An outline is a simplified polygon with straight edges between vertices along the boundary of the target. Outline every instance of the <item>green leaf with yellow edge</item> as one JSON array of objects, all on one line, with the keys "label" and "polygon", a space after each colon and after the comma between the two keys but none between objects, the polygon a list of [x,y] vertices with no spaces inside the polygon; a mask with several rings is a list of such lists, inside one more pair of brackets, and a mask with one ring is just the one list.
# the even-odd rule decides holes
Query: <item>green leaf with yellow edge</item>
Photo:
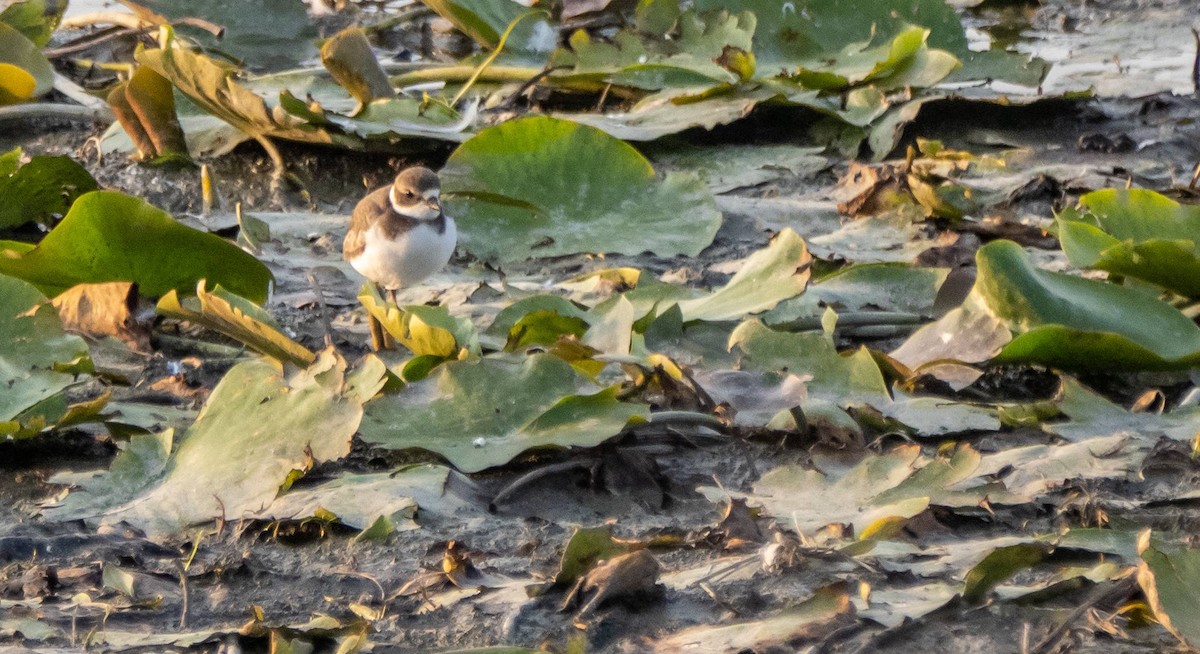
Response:
[{"label": "green leaf with yellow edge", "polygon": [[[696,255],[711,242],[722,219],[711,194],[697,178],[672,175],[658,180],[650,163],[631,146],[597,129],[558,119],[540,116],[509,121],[486,129],[459,147],[441,172],[443,190],[448,196],[447,211],[459,221],[463,247],[480,257],[506,262],[584,252],[614,252],[630,254],[652,251],[661,256]],[[491,202],[471,193],[485,193],[514,198],[536,207],[538,211]]]},{"label": "green leaf with yellow edge", "polygon": [[265,355],[282,362],[289,362],[301,367],[311,365],[315,359],[315,354],[285,335],[266,311],[248,300],[230,292],[218,285],[210,292],[205,287],[205,281],[201,280],[196,287],[195,296],[181,299],[173,289],[158,301],[157,310],[160,315],[194,323],[230,337]]},{"label": "green leaf with yellow edge", "polygon": [[35,246],[9,241],[0,241],[0,273],[24,279],[49,295],[55,295],[77,284],[116,281],[136,282],[143,296],[161,296],[172,290],[184,293],[191,292],[202,278],[258,303],[264,302],[273,278],[266,266],[231,243],[217,236],[185,226],[166,213],[138,198],[111,191],[96,191],[80,196],[60,223]]},{"label": "green leaf with yellow edge", "polygon": [[[18,99],[12,101],[21,101],[41,96],[47,93],[54,87],[54,70],[50,63],[40,52],[40,48],[15,28],[4,22],[0,22],[0,64],[10,65],[0,69],[0,94],[7,95],[11,94]],[[28,79],[33,78],[34,84],[33,89],[28,89]],[[5,103],[12,103],[1,96]]]},{"label": "green leaf with yellow edge", "polygon": [[1175,548],[1167,549],[1151,543],[1150,530],[1146,529],[1138,536],[1138,550],[1141,560],[1138,566],[1138,581],[1158,621],[1162,625],[1182,642],[1193,648],[1200,647],[1200,550]]},{"label": "green leaf with yellow edge", "polygon": [[33,435],[46,426],[60,421],[68,410],[67,403],[60,393],[76,382],[75,372],[90,366],[87,344],[78,336],[66,333],[54,308],[34,286],[17,279],[0,274],[0,334],[5,335],[0,341],[0,389],[0,436]]},{"label": "green leaf with yellow edge", "polygon": [[650,414],[646,405],[618,401],[616,387],[601,388],[581,378],[568,363],[550,353],[528,356],[491,356],[480,359],[447,362],[431,377],[408,386],[400,394],[380,397],[370,402],[360,431],[364,442],[389,449],[423,449],[441,455],[460,471],[475,472],[505,464],[526,451],[539,448],[593,447],[617,435],[631,423],[645,420]]},{"label": "green leaf with yellow edge", "polygon": [[360,292],[359,299],[370,314],[381,323],[385,330],[402,345],[418,356],[433,356],[448,359],[455,359],[465,355],[478,354],[480,350],[478,333],[468,319],[452,317],[445,307],[433,307],[422,305],[413,305],[400,308],[385,302],[374,285],[366,284]]},{"label": "green leaf with yellow edge", "polygon": [[0,62],[0,105],[16,104],[30,100],[33,96],[37,83],[33,76],[22,68],[13,64]]},{"label": "green leaf with yellow edge", "polygon": [[94,399],[70,405],[65,392],[54,395],[25,410],[12,421],[0,422],[0,437],[15,440],[31,438],[51,429],[63,429],[80,424],[102,422],[107,416],[103,414],[112,393],[107,390]]},{"label": "green leaf with yellow edge", "polygon": [[[347,364],[334,350],[325,350],[307,369],[284,369],[267,359],[254,359],[235,365],[215,387],[193,425],[183,435],[178,449],[162,464],[130,469],[129,463],[92,477],[73,480],[77,487],[58,507],[47,510],[47,517],[56,520],[82,519],[107,524],[126,522],[153,535],[174,534],[192,525],[221,517],[232,520],[251,518],[272,502],[286,484],[315,464],[339,459],[347,454],[363,413],[358,389],[370,383],[348,384]],[[110,492],[120,475],[122,493]]]}]

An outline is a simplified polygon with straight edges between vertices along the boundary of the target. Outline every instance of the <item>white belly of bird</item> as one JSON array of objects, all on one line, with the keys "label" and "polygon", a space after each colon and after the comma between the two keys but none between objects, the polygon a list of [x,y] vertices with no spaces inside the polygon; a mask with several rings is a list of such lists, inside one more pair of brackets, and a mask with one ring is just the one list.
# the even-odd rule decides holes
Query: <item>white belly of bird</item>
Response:
[{"label": "white belly of bird", "polygon": [[444,231],[440,234],[431,226],[424,224],[417,225],[394,240],[387,240],[377,227],[372,227],[366,235],[364,252],[349,262],[355,269],[370,280],[392,290],[412,287],[444,267],[453,253],[456,243],[456,226],[452,219],[447,218]]}]

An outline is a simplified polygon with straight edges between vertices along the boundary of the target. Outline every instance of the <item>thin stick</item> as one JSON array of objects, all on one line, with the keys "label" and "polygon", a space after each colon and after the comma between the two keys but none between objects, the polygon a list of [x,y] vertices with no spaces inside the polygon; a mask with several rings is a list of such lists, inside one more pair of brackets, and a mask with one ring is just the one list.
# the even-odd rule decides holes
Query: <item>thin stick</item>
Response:
[{"label": "thin stick", "polygon": [[533,15],[544,15],[544,12],[534,10],[523,14],[510,22],[501,36],[497,45],[491,54],[481,62],[456,95],[451,102],[451,106],[456,106],[466,93],[475,83],[487,68],[492,64],[502,51],[509,37],[517,25],[526,18]]},{"label": "thin stick", "polygon": [[324,332],[324,343],[327,348],[333,348],[332,329],[328,313],[328,309],[324,298],[323,291],[315,275],[311,271],[307,274],[307,278],[316,297],[320,318]]}]

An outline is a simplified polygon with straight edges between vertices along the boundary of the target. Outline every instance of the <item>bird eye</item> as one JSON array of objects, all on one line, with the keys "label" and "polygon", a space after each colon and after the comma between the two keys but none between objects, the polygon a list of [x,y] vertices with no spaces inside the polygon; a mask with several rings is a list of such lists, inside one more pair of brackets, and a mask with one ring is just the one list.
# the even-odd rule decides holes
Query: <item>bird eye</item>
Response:
[{"label": "bird eye", "polygon": [[405,193],[405,197],[409,199],[413,199],[415,197],[413,192],[411,191],[406,191]]}]

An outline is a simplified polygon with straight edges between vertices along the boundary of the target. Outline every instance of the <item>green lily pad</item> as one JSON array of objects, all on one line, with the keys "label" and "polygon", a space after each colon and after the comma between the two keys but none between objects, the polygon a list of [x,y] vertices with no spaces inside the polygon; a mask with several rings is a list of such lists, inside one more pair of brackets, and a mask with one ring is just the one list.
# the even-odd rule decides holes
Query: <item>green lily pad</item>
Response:
[{"label": "green lily pad", "polygon": [[790,229],[785,229],[773,238],[769,246],[752,254],[725,286],[708,295],[678,302],[684,321],[701,320],[717,321],[741,319],[747,315],[773,309],[779,302],[803,293],[809,281],[812,258],[803,239]]},{"label": "green lily pad", "polygon": [[1017,54],[1000,51],[974,52],[970,49],[965,30],[956,12],[943,0],[879,0],[856,2],[840,0],[698,0],[694,5],[699,9],[723,8],[732,11],[752,10],[758,17],[758,28],[755,33],[754,50],[762,68],[773,69],[803,65],[818,69],[813,63],[835,56],[849,45],[871,38],[891,40],[912,26],[930,29],[928,46],[947,51],[963,62],[963,68],[954,75],[955,80],[998,79],[1035,87],[1046,74],[1048,66],[1045,62]]},{"label": "green lily pad", "polygon": [[769,325],[805,318],[815,318],[821,315],[825,307],[832,307],[840,312],[869,310],[903,312],[919,315],[932,315],[938,290],[949,274],[949,269],[920,267],[900,263],[854,264],[811,283],[804,295],[782,302],[762,317]]},{"label": "green lily pad", "polygon": [[273,277],[265,265],[220,237],[184,226],[167,214],[140,199],[112,191],[95,191],[78,198],[62,221],[35,247],[16,242],[0,241],[0,273],[24,279],[49,295],[55,295],[77,284],[113,281],[129,281],[137,283],[143,296],[161,296],[172,290],[189,294],[202,278],[258,303],[265,301]]},{"label": "green lily pad", "polygon": [[730,14],[724,11],[707,12],[702,15],[690,10],[678,17],[678,33],[669,38],[649,35],[633,29],[622,30],[608,40],[594,39],[584,30],[578,30],[569,39],[570,48],[557,51],[550,62],[554,65],[571,67],[566,77],[582,77],[639,89],[657,90],[669,87],[709,87],[720,83],[731,84],[739,81],[739,76],[720,63],[726,48],[742,52],[749,52],[756,22],[753,13]]},{"label": "green lily pad", "polygon": [[1191,298],[1200,298],[1200,207],[1183,205],[1152,191],[1141,189],[1106,189],[1086,194],[1080,198],[1081,212],[1068,211],[1058,216],[1058,230],[1063,249],[1073,266],[1097,269],[1150,282]]},{"label": "green lily pad", "polygon": [[318,32],[303,3],[298,3],[287,0],[249,0],[245,2],[230,3],[224,0],[145,0],[142,5],[170,19],[197,17],[222,27],[222,34],[218,37],[207,31],[187,24],[177,24],[175,29],[194,42],[226,52],[256,68],[276,70],[294,67],[318,54],[315,42]]},{"label": "green lily pad", "polygon": [[1173,307],[1140,291],[1106,283],[1038,269],[1018,244],[1008,241],[995,241],[980,249],[976,257],[978,273],[975,287],[972,292],[991,314],[1007,322],[1011,330],[1019,334],[999,354],[996,361],[1040,363],[1065,369],[1118,370],[1178,368],[1193,365],[1200,360],[1200,327]]},{"label": "green lily pad", "polygon": [[785,371],[802,377],[811,376],[807,383],[811,395],[844,403],[860,400],[868,402],[888,400],[887,386],[879,369],[870,353],[864,348],[855,351],[848,356],[839,355],[830,336],[819,333],[791,333],[774,331],[754,319],[741,323],[730,336],[728,346],[730,350],[736,348],[744,354],[743,363],[755,369]]},{"label": "green lily pad", "polygon": [[0,395],[0,439],[28,430],[24,428],[40,420],[42,425],[55,420],[55,412],[47,401],[61,397],[60,393],[77,381],[73,372],[88,367],[88,348],[82,338],[64,332],[55,309],[35,287],[18,279],[0,274],[0,332],[6,336],[0,340],[0,388],[6,389]]},{"label": "green lily pad", "polygon": [[463,246],[478,256],[506,262],[584,252],[612,252],[630,254],[652,251],[661,256],[696,255],[712,241],[721,220],[711,195],[697,178],[674,175],[658,180],[649,162],[630,146],[594,128],[548,117],[529,117],[488,128],[456,149],[441,172],[443,191],[456,196],[447,200],[448,211],[459,221]]},{"label": "green lily pad", "polygon": [[[421,448],[442,455],[456,468],[468,473],[503,465],[529,449],[547,447],[593,447],[620,433],[630,422],[648,418],[648,407],[617,400],[616,387],[597,389],[578,375],[569,364],[551,354],[539,354],[516,360],[490,357],[472,361],[453,361],[442,366],[440,374],[411,385],[398,395],[381,397],[369,403],[360,433],[365,442],[391,449]],[[576,394],[591,389],[592,395]]]},{"label": "green lily pad", "polygon": [[[0,229],[17,226],[34,221],[48,224],[52,217],[64,214],[79,195],[98,189],[98,184],[85,168],[67,156],[43,156],[33,156],[29,162],[9,170],[0,170],[0,196],[6,199],[0,206]],[[19,160],[22,151],[18,148],[5,154]]]},{"label": "green lily pad", "polygon": [[36,46],[40,48],[45,47],[67,8],[65,3],[53,2],[49,12],[46,0],[23,0],[8,5],[0,14],[0,23],[4,23],[18,30]]},{"label": "green lily pad", "polygon": [[790,78],[806,87],[828,91],[838,91],[862,84],[870,84],[881,91],[890,91],[907,87],[921,88],[933,86],[944,79],[962,65],[954,55],[944,50],[931,49],[926,45],[930,30],[919,27],[902,28],[890,41],[873,47],[870,41],[849,44],[834,56],[823,60],[814,69],[803,65]]},{"label": "green lily pad", "polygon": [[[360,391],[347,384],[346,364],[336,353],[327,350],[307,369],[281,372],[275,363],[260,359],[244,362],[231,369],[213,391],[194,424],[186,431],[176,452],[162,464],[158,455],[144,459],[156,463],[130,472],[128,462],[90,480],[77,482],[80,488],[69,495],[61,505],[48,511],[50,519],[87,519],[110,523],[125,521],[154,534],[174,533],[191,525],[217,518],[236,519],[251,517],[271,503],[282,488],[316,462],[331,461],[346,455],[362,415]],[[120,477],[121,493],[111,491]],[[377,377],[382,375],[382,367],[372,367]],[[236,466],[228,465],[232,457],[241,463]],[[152,451],[162,452],[161,441]]]},{"label": "green lily pad", "polygon": [[[499,45],[502,36],[510,24],[529,13],[530,8],[511,0],[420,0],[428,7],[453,24],[483,47],[493,49]],[[543,16],[530,16],[521,20],[514,28],[505,44],[505,50],[526,61],[544,61],[557,44],[557,29]]]}]

